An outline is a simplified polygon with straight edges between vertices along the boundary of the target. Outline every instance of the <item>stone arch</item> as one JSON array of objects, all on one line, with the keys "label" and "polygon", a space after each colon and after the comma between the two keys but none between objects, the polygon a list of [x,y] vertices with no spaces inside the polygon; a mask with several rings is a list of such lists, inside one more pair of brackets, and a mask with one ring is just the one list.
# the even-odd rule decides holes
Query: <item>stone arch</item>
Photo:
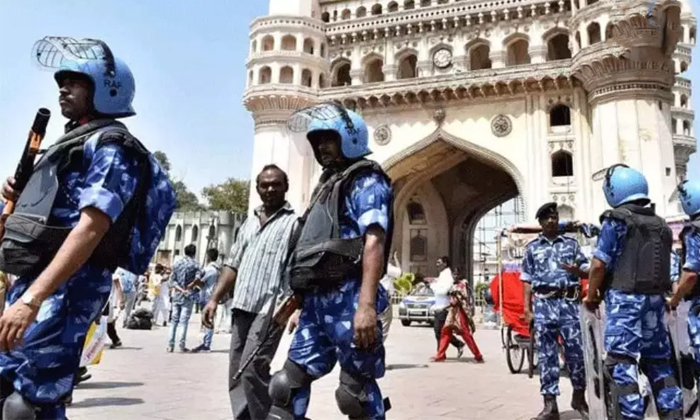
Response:
[{"label": "stone arch", "polygon": [[270,67],[268,66],[263,66],[259,71],[259,78],[258,83],[261,84],[266,84],[271,83],[272,76],[272,72]]},{"label": "stone arch", "polygon": [[551,177],[570,177],[574,175],[573,168],[573,157],[571,153],[567,151],[563,150],[558,150],[551,155]]},{"label": "stone arch", "polygon": [[351,10],[346,8],[346,9],[343,10],[341,14],[341,20],[347,20],[351,19],[352,14]]},{"label": "stone arch", "polygon": [[431,0],[420,0],[420,6],[423,7],[429,7],[431,4]]},{"label": "stone arch", "polygon": [[[501,168],[512,177],[519,191],[524,192],[525,180],[519,170],[510,160],[499,154],[489,149],[480,146],[442,129],[438,129],[424,139],[390,157],[381,164],[385,171],[389,171],[407,157],[420,151],[440,141],[442,141],[458,149],[476,157],[486,162]],[[523,198],[524,205],[526,210],[528,204],[525,198]]]},{"label": "stone arch", "polygon": [[569,33],[565,29],[559,28],[554,28],[543,35],[543,39],[547,46],[547,61],[553,61],[572,58],[572,53],[569,44],[570,44]]},{"label": "stone arch", "polygon": [[587,30],[589,41],[589,45],[593,45],[598,43],[601,42],[601,30],[600,25],[596,22],[592,22],[587,26]]},{"label": "stone arch", "polygon": [[[421,141],[387,159],[382,165],[395,183],[396,198],[395,203],[396,225],[394,243],[402,246],[402,255],[407,256],[406,248],[410,243],[412,236],[406,237],[407,215],[405,208],[417,192],[427,187],[438,193],[435,197],[447,216],[447,231],[442,231],[437,242],[429,243],[433,251],[429,252],[430,267],[434,266],[432,259],[444,254],[451,256],[458,266],[467,267],[467,278],[473,269],[472,244],[473,228],[482,216],[499,204],[518,196],[523,187],[524,179],[512,163],[499,154],[458,137],[442,129],[438,129]],[[444,222],[431,219],[430,211],[426,209],[429,229]],[[472,191],[467,196],[461,193]],[[459,244],[468,242],[467,247]],[[434,247],[440,248],[439,253]]]},{"label": "stone arch", "polygon": [[506,50],[506,66],[513,66],[517,65],[530,64],[531,60],[529,52],[529,38],[527,35],[520,33],[515,33],[506,38],[503,42],[503,44]]},{"label": "stone arch", "polygon": [[465,44],[465,50],[467,54],[469,62],[469,69],[473,71],[474,70],[491,69],[492,65],[490,57],[490,41],[481,38],[477,38]]},{"label": "stone arch", "polygon": [[264,52],[267,51],[273,51],[275,47],[275,41],[273,36],[271,35],[266,35],[262,40],[262,49]]},{"label": "stone arch", "polygon": [[321,16],[321,20],[324,22],[328,23],[330,20],[330,16],[329,12],[323,12]]},{"label": "stone arch", "polygon": [[367,14],[367,10],[363,5],[356,10],[356,17],[358,18],[362,18],[366,17]]},{"label": "stone arch", "polygon": [[413,0],[405,0],[404,3],[404,10],[410,10],[415,9],[415,1]]},{"label": "stone arch", "polygon": [[571,126],[571,120],[570,109],[567,105],[563,104],[557,104],[551,108],[549,112],[550,118],[550,127],[567,126]]},{"label": "stone arch", "polygon": [[362,62],[364,79],[363,80],[364,83],[370,83],[383,82],[385,78],[383,70],[384,60],[382,56],[376,53],[372,53],[363,58]]},{"label": "stone arch", "polygon": [[279,77],[279,83],[284,84],[290,84],[294,83],[294,69],[290,66],[284,66],[280,68]]},{"label": "stone arch", "polygon": [[696,32],[697,30],[695,26],[694,26],[690,28],[689,33],[689,38],[690,44],[695,45],[696,41]]},{"label": "stone arch", "polygon": [[680,64],[680,73],[683,73],[688,70],[688,63],[684,61],[683,60]]},{"label": "stone arch", "polygon": [[348,86],[352,84],[352,79],[350,74],[351,68],[351,61],[346,58],[340,58],[334,62],[331,66],[331,87],[344,86]]},{"label": "stone arch", "polygon": [[678,134],[678,121],[674,118],[672,118],[672,134]]},{"label": "stone arch", "polygon": [[391,1],[387,6],[387,11],[390,13],[398,12],[399,10],[399,6],[398,2],[394,1]]},{"label": "stone arch", "polygon": [[688,108],[688,96],[684,94],[682,94],[680,98],[680,107],[683,108]]},{"label": "stone arch", "polygon": [[409,79],[418,77],[417,66],[417,62],[418,52],[412,49],[405,49],[397,54],[396,58],[396,62],[398,63],[397,75],[397,79]]},{"label": "stone arch", "polygon": [[304,40],[303,49],[305,53],[312,55],[314,54],[314,40],[311,38],[305,38]]},{"label": "stone arch", "polygon": [[177,225],[175,233],[175,242],[179,242],[182,241],[182,227],[181,225]]},{"label": "stone arch", "polygon": [[301,77],[302,79],[302,86],[304,86],[310,88],[312,87],[313,80],[313,76],[311,71],[308,69],[304,69],[303,68]]},{"label": "stone arch", "polygon": [[691,134],[691,125],[690,121],[686,120],[684,120],[683,123],[683,135],[686,136],[690,136]]},{"label": "stone arch", "polygon": [[288,35],[290,34],[283,36],[281,40],[281,49],[285,51],[295,51],[297,48],[297,38],[293,35]]},{"label": "stone arch", "polygon": [[375,4],[374,4],[371,9],[371,15],[375,16],[380,15],[382,14],[383,8],[381,4],[379,3]]},{"label": "stone arch", "polygon": [[609,40],[613,38],[614,34],[614,24],[611,22],[607,24],[605,32],[605,40]]},{"label": "stone arch", "polygon": [[199,227],[196,225],[194,225],[192,229],[191,236],[191,241],[192,243],[196,243],[198,239],[199,233]]}]

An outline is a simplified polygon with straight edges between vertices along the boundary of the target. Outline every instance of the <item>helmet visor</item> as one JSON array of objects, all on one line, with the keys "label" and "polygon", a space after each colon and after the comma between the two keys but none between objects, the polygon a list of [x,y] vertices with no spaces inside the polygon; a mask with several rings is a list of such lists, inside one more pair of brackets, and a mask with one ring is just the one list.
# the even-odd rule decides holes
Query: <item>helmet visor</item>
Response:
[{"label": "helmet visor", "polygon": [[592,175],[592,181],[599,181],[604,180],[609,181],[613,174],[616,168],[621,167],[628,168],[628,166],[624,164],[615,164],[605,168],[604,168],[596,172]]}]

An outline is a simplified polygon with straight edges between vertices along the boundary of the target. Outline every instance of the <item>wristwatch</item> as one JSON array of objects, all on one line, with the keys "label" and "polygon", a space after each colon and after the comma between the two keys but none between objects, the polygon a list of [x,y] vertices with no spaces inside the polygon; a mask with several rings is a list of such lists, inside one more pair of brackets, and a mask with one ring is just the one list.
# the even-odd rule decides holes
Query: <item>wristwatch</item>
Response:
[{"label": "wristwatch", "polygon": [[32,293],[27,291],[21,296],[22,303],[35,309],[39,309],[41,305],[41,304],[37,299]]}]

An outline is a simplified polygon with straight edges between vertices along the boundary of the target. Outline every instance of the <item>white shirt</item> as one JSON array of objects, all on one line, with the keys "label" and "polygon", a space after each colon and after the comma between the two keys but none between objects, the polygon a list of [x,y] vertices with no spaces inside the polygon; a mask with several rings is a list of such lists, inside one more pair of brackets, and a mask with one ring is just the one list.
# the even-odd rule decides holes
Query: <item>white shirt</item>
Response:
[{"label": "white shirt", "polygon": [[380,280],[380,284],[384,287],[390,297],[394,294],[394,280],[401,275],[401,269],[389,263],[387,268],[387,272],[384,277]]},{"label": "white shirt", "polygon": [[448,293],[454,282],[451,270],[449,267],[443,270],[439,275],[438,279],[430,286],[435,296],[435,303],[433,307],[435,311],[443,309],[449,306],[449,300]]}]

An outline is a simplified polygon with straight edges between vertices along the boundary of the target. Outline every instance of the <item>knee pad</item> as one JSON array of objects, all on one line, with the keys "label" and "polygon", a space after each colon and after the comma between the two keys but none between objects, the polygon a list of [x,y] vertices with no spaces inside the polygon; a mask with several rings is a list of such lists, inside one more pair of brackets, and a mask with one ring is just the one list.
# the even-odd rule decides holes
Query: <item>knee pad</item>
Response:
[{"label": "knee pad", "polygon": [[2,418],[5,420],[36,420],[36,408],[24,399],[21,395],[15,392],[5,399],[2,409]]},{"label": "knee pad", "polygon": [[604,363],[604,381],[607,397],[607,404],[610,409],[613,418],[621,418],[619,403],[619,397],[634,394],[640,394],[639,385],[636,381],[633,385],[616,385],[614,378],[614,367],[619,364],[628,365],[633,365],[637,369],[637,362],[635,358],[625,355],[620,355],[612,353],[607,353]]},{"label": "knee pad", "polygon": [[[294,390],[302,388],[310,384],[313,379],[302,367],[291,361],[287,360],[282,370],[275,373],[271,379],[268,391],[272,400],[273,406],[287,409],[287,412],[291,413],[291,404]],[[280,419],[284,419],[282,416]]]},{"label": "knee pad", "polygon": [[340,383],[335,394],[337,403],[341,413],[347,416],[352,420],[367,419],[369,415],[365,407],[368,400],[368,396],[365,389],[368,381],[359,375],[349,373],[341,369],[340,378]]}]

